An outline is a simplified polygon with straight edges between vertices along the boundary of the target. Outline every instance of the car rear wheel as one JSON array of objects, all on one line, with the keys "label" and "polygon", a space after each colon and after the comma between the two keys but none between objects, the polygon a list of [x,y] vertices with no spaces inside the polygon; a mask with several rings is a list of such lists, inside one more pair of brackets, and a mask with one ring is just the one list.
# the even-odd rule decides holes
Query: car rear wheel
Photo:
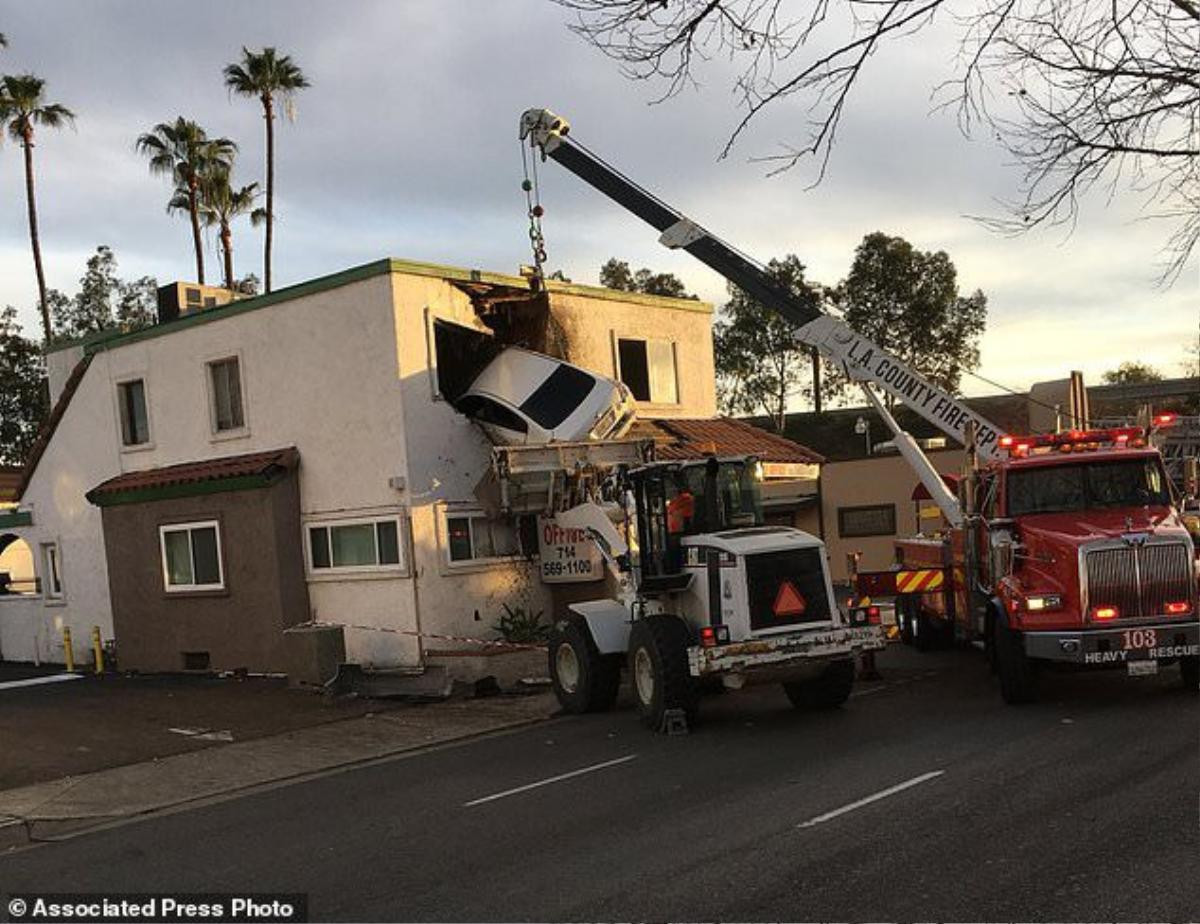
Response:
[{"label": "car rear wheel", "polygon": [[808,680],[784,683],[783,687],[793,706],[797,708],[833,708],[841,705],[847,701],[851,692],[855,676],[855,667],[853,659],[845,659],[830,663],[817,677]]},{"label": "car rear wheel", "polygon": [[995,627],[995,648],[997,672],[999,676],[1002,697],[1008,704],[1020,704],[1036,701],[1038,694],[1038,663],[1026,655],[1021,634],[1010,629],[1006,621],[998,621]]},{"label": "car rear wheel", "polygon": [[554,691],[564,711],[574,714],[602,711],[610,709],[616,699],[620,680],[620,656],[604,656],[599,653],[587,629],[577,621],[561,620],[553,627],[548,643],[548,667]]},{"label": "car rear wheel", "polygon": [[631,631],[629,653],[629,669],[640,719],[645,726],[656,731],[662,731],[668,710],[682,710],[689,724],[693,723],[698,710],[697,688],[690,675],[687,656],[690,637],[686,627],[677,617],[656,615],[636,620]]}]

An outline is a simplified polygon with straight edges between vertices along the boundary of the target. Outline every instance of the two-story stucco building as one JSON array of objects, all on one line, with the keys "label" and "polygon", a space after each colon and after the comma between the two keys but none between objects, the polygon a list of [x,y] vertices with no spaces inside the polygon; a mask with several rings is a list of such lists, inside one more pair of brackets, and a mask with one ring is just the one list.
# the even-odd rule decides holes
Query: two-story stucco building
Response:
[{"label": "two-story stucco building", "polygon": [[417,666],[440,636],[489,637],[504,605],[549,613],[552,603],[516,522],[492,518],[476,498],[476,487],[488,472],[491,447],[481,431],[445,399],[464,388],[482,356],[497,343],[522,343],[630,384],[643,418],[713,418],[715,397],[710,305],[552,281],[536,296],[522,278],[386,259],[266,295],[201,310],[136,332],[103,334],[49,355],[53,413],[20,480],[19,507],[0,511],[0,538],[29,548],[37,579],[20,593],[0,594],[0,659],[63,662],[63,627],[72,628],[76,659],[86,663],[91,627],[115,642],[121,666],[141,670],[282,669],[282,629],[311,620],[343,624],[347,659],[369,666]]}]

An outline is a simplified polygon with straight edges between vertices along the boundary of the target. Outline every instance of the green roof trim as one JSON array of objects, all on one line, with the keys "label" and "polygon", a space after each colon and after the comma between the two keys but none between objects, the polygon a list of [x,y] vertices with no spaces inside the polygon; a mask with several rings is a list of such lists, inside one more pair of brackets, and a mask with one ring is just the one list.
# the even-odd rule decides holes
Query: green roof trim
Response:
[{"label": "green roof trim", "polygon": [[[528,288],[528,280],[523,277],[428,263],[390,258],[372,262],[276,290],[270,293],[243,299],[131,332],[117,330],[103,331],[78,340],[52,345],[51,352],[82,344],[86,356],[99,352],[165,335],[182,330],[390,273],[437,278],[453,282],[478,283]],[[710,314],[714,307],[708,302],[607,289],[603,287],[548,280],[546,286],[550,293],[626,302]]]},{"label": "green roof trim", "polygon": [[216,479],[107,492],[89,492],[87,497],[97,508],[158,501],[265,488],[279,480],[278,476],[267,474],[258,474],[220,479]]},{"label": "green roof trim", "polygon": [[0,511],[0,529],[14,528],[26,526],[31,526],[33,522],[32,514],[29,510],[14,510]]}]

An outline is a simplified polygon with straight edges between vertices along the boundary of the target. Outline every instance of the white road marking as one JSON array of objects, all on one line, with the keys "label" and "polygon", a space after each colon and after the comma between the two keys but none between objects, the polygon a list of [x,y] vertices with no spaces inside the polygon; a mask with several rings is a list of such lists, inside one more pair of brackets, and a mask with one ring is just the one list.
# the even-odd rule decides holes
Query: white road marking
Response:
[{"label": "white road marking", "polygon": [[938,770],[926,773],[890,787],[799,824],[797,828],[804,828],[811,827],[840,816],[943,775],[945,770]]},{"label": "white road marking", "polygon": [[548,785],[571,778],[630,761],[636,758],[636,753],[572,771],[518,787],[483,797],[464,803],[464,807],[472,807]]},{"label": "white road marking", "polygon": [[75,673],[62,673],[4,682],[0,683],[0,691],[10,689],[63,682],[82,679],[82,675]]}]

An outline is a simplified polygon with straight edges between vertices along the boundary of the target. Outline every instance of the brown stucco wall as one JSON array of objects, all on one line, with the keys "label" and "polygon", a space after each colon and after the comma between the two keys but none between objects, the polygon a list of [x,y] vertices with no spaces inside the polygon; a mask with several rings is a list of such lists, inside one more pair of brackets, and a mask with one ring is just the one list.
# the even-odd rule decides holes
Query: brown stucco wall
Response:
[{"label": "brown stucco wall", "polygon": [[[299,489],[295,471],[265,488],[106,507],[102,516],[118,657],[121,668],[142,671],[182,671],[184,652],[208,651],[212,670],[285,671],[284,628],[308,619],[309,605],[301,542]],[[218,520],[226,588],[222,591],[190,594],[167,593],[163,586],[159,526],[211,519]]]},{"label": "brown stucco wall", "polygon": [[[910,498],[919,478],[905,460],[896,453],[869,458],[825,463],[821,473],[821,497],[826,545],[830,556],[831,570],[834,581],[847,580],[847,553],[862,551],[861,570],[881,570],[890,567],[894,559],[895,539],[914,535],[918,528],[915,503]],[[896,511],[896,534],[887,536],[845,537],[840,535],[838,512],[839,507],[894,504]],[[935,469],[944,474],[959,474],[964,463],[961,449],[926,452]]]}]

